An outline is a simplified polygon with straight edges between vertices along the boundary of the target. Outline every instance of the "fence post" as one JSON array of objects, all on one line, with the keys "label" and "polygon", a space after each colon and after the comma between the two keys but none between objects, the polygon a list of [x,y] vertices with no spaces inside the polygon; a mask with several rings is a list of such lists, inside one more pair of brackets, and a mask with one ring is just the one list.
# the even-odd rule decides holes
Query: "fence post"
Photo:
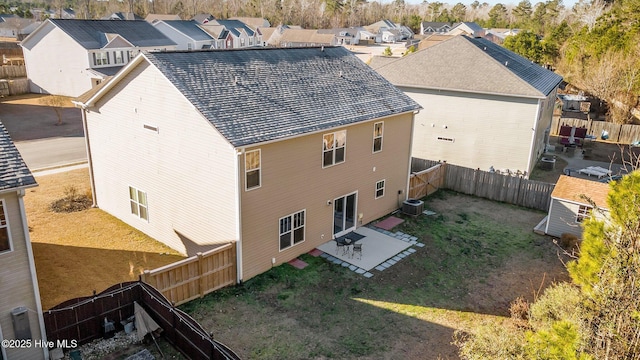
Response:
[{"label": "fence post", "polygon": [[196,255],[198,259],[198,274],[199,278],[198,285],[199,289],[198,292],[201,299],[204,295],[205,291],[205,286],[204,281],[205,283],[204,274],[205,272],[203,266],[204,268],[204,260],[203,255],[201,252],[197,252]]}]

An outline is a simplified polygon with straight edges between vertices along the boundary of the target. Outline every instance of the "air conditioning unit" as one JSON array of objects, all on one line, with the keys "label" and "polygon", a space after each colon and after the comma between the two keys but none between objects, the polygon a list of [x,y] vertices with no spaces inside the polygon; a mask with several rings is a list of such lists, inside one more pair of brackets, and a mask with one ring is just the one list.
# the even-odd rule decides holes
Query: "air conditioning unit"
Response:
[{"label": "air conditioning unit", "polygon": [[402,208],[402,212],[407,215],[416,216],[420,215],[424,210],[424,203],[422,200],[416,199],[408,199],[404,201],[403,200]]}]

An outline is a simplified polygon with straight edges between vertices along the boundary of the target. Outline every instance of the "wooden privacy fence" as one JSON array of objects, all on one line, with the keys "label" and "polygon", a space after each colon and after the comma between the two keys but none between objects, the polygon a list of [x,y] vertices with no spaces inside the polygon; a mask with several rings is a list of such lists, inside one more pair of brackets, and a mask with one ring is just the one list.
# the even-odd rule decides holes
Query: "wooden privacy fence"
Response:
[{"label": "wooden privacy fence", "polygon": [[17,95],[28,93],[29,91],[28,78],[19,78],[21,79],[4,80],[4,79],[0,80],[0,96]]},{"label": "wooden privacy fence", "polygon": [[[526,179],[518,176],[503,175],[444,163],[440,164],[434,161],[419,159],[412,159],[412,174],[410,178],[409,198],[419,198],[431,194],[439,187],[474,196],[540,210],[547,211],[551,200],[550,195],[554,188],[554,184]],[[421,166],[429,168],[418,172]],[[428,185],[424,182],[432,183],[434,185]]]},{"label": "wooden privacy fence", "polygon": [[556,136],[559,134],[560,128],[563,125],[579,127],[583,127],[587,129],[587,134],[594,136],[599,140],[603,130],[607,131],[609,134],[609,138],[605,141],[623,144],[630,144],[636,141],[640,141],[640,125],[623,124],[625,125],[611,123],[602,121],[586,120],[570,118],[560,118],[554,117],[551,125],[550,134]]},{"label": "wooden privacy fence", "polygon": [[163,336],[188,359],[240,360],[238,356],[225,345],[215,340],[192,318],[187,314],[176,308],[159,292],[151,286],[139,281],[118,284],[97,295],[69,300],[43,313],[48,342],[52,342],[77,340],[79,345],[84,344],[104,336],[103,324],[105,318],[114,323],[117,332],[124,329],[121,322],[134,315],[134,301],[142,306],[163,330]]},{"label": "wooden privacy fence", "polygon": [[26,73],[26,67],[23,65],[4,65],[0,67],[0,79],[26,78],[27,74]]},{"label": "wooden privacy fence", "polygon": [[142,281],[151,285],[159,291],[176,306],[201,297],[213,291],[236,283],[236,252],[235,243],[230,243],[217,248],[160,268],[145,271],[141,276]]},{"label": "wooden privacy fence", "polygon": [[425,170],[418,172],[412,172],[410,176],[409,198],[418,199],[431,194],[439,188],[443,186],[444,182],[446,169],[446,163],[438,163]]}]

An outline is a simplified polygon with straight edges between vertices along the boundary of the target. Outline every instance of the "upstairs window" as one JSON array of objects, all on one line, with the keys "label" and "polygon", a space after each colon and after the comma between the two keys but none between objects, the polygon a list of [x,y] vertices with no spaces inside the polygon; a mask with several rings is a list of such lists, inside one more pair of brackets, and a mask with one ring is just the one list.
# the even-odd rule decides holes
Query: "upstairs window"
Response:
[{"label": "upstairs window", "polygon": [[383,136],[383,122],[378,122],[374,124],[373,143],[373,153],[378,152],[382,150]]},{"label": "upstairs window", "polygon": [[323,135],[323,167],[327,167],[341,163],[345,162],[346,140],[346,130],[343,130],[332,133]]},{"label": "upstairs window", "polygon": [[129,188],[131,213],[136,216],[140,218],[148,221],[148,211],[147,196],[146,192],[141,191],[135,188],[130,186]]},{"label": "upstairs window", "polygon": [[11,251],[11,244],[7,215],[5,209],[5,204],[4,200],[0,199],[0,253]]},{"label": "upstairs window", "polygon": [[114,60],[114,64],[124,64],[124,52],[122,51],[114,51],[113,54]]},{"label": "upstairs window", "polygon": [[245,186],[246,190],[257,188],[261,186],[261,153],[259,149],[257,150],[249,151],[245,153]]},{"label": "upstairs window", "polygon": [[109,53],[107,52],[100,52],[96,53],[93,53],[93,56],[94,66],[98,66],[109,65]]}]

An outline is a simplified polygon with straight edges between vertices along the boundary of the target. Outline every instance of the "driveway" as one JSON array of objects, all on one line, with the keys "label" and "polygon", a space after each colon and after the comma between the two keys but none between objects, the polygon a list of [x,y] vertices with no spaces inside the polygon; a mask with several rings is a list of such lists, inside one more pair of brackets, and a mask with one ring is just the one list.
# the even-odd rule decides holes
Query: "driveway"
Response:
[{"label": "driveway", "polygon": [[57,115],[52,107],[41,105],[39,100],[47,95],[29,94],[9,97],[0,102],[0,120],[4,124],[31,171],[40,169],[87,161],[80,109],[69,106],[61,110],[63,123],[57,126]]}]

